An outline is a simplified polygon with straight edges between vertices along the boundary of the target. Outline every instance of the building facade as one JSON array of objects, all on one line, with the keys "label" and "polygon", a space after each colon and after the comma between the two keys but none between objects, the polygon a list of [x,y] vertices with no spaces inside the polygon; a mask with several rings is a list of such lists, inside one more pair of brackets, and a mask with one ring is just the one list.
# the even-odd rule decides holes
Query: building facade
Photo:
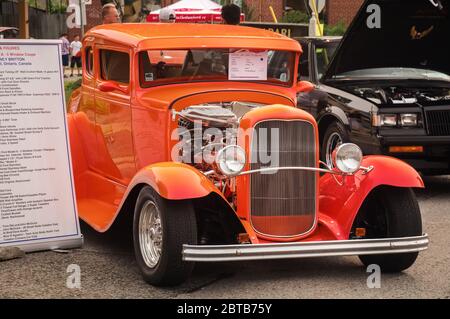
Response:
[{"label": "building facade", "polygon": [[[214,0],[219,3],[232,2],[240,4],[244,1],[245,10],[247,14],[247,20],[253,21],[270,22],[274,22],[269,9],[271,5],[277,18],[280,21],[286,10],[299,10],[305,12],[310,11],[307,6],[308,0],[227,0]],[[363,0],[326,0],[326,6],[324,10],[321,14],[327,23],[333,25],[341,21],[348,25],[352,20],[356,13],[362,5]],[[91,0],[86,4],[85,15],[86,24],[83,30],[87,31],[94,26],[101,24],[101,11],[102,3],[109,2],[112,0]],[[125,4],[125,14],[136,15],[136,11],[140,9],[141,3],[152,9],[167,6],[178,0],[137,0],[133,2],[132,0],[116,0]],[[81,35],[81,28],[69,28],[69,36],[72,37],[77,34]],[[68,0],[72,3],[79,3],[81,0]]]}]

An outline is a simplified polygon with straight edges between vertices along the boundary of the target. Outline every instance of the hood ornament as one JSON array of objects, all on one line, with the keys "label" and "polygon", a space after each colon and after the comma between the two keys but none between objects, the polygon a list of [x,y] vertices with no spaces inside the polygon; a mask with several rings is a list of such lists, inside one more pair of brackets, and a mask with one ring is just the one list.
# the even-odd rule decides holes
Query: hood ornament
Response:
[{"label": "hood ornament", "polygon": [[410,31],[410,35],[412,40],[419,40],[425,37],[430,33],[431,33],[434,28],[434,26],[429,27],[429,28],[421,32],[418,32],[416,28],[416,26],[412,26]]},{"label": "hood ornament", "polygon": [[444,9],[443,8],[443,6],[441,2],[439,1],[441,0],[429,0],[432,5],[440,10]]}]

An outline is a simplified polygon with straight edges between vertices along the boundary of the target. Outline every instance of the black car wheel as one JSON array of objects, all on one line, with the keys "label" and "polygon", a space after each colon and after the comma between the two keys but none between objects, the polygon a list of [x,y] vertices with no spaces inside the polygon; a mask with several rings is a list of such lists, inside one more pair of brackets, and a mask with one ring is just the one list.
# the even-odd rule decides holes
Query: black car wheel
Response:
[{"label": "black car wheel", "polygon": [[[364,238],[393,238],[414,236],[418,236],[422,235],[422,224],[420,211],[416,197],[412,189],[387,186],[383,186],[374,190],[368,197],[362,206],[354,223],[352,233],[354,238],[356,228],[364,228],[366,233]],[[410,253],[383,254],[377,255],[364,255],[358,256],[364,265],[376,264],[380,266],[382,272],[399,272],[408,268],[414,263],[418,255],[418,252]]]},{"label": "black car wheel", "polygon": [[350,140],[347,132],[344,126],[339,122],[334,122],[328,126],[322,139],[321,160],[326,163],[328,167],[332,168],[334,167],[332,159],[332,154],[336,147],[344,143],[348,143]]},{"label": "black car wheel", "polygon": [[136,203],[133,224],[133,237],[135,254],[137,262],[145,281],[151,284],[161,286],[167,286],[180,284],[187,279],[193,269],[194,263],[190,262],[186,262],[182,260],[182,244],[197,244],[197,229],[195,213],[190,201],[171,201],[160,197],[151,187],[147,186],[141,190]]}]

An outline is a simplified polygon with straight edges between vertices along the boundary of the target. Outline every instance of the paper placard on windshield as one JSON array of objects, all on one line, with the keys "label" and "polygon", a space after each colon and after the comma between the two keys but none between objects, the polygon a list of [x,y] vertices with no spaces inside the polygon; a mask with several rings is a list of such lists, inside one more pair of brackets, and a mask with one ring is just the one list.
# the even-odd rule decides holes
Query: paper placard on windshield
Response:
[{"label": "paper placard on windshield", "polygon": [[236,52],[230,52],[229,57],[229,74],[228,76],[229,80],[250,80],[252,81],[259,80],[263,81],[267,80],[268,58],[268,51],[259,52],[241,51]]}]

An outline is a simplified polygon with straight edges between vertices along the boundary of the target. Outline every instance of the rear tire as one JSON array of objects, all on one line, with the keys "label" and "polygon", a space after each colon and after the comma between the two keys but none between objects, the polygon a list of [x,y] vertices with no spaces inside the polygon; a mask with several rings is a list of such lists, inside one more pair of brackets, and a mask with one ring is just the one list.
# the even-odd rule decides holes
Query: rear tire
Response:
[{"label": "rear tire", "polygon": [[195,213],[191,201],[171,201],[160,197],[151,187],[147,186],[141,190],[136,203],[133,224],[133,238],[136,260],[145,281],[153,285],[160,286],[170,286],[180,284],[186,280],[191,273],[194,266],[194,262],[186,262],[182,260],[182,244],[197,244],[197,227]]},{"label": "rear tire", "polygon": [[[366,228],[366,236],[363,238],[388,238],[418,236],[422,235],[422,224],[420,211],[417,200],[413,191],[411,188],[402,188],[387,186],[381,186],[372,192],[363,204],[355,222],[353,228],[360,227]],[[364,255],[358,256],[365,266],[372,264],[376,264],[380,266],[382,272],[399,272],[408,268],[413,265],[418,255],[418,252],[411,253],[384,254],[378,255]]]}]

